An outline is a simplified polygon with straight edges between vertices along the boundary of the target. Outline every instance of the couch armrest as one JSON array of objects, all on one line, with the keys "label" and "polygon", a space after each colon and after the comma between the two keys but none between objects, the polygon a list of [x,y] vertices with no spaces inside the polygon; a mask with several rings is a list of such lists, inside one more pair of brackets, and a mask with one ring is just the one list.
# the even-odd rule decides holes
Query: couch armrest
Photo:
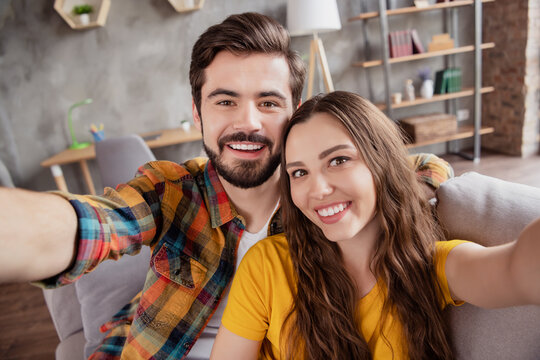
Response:
[{"label": "couch armrest", "polygon": [[[446,229],[449,239],[462,239],[474,241],[486,246],[498,245],[515,239],[524,227],[540,216],[540,188],[513,183],[471,172],[444,182],[437,191],[437,213],[441,222]],[[540,306],[525,306],[491,310],[479,308],[469,304],[458,307],[449,307],[446,314],[451,328],[451,337],[456,359],[538,359],[540,352]]]}]

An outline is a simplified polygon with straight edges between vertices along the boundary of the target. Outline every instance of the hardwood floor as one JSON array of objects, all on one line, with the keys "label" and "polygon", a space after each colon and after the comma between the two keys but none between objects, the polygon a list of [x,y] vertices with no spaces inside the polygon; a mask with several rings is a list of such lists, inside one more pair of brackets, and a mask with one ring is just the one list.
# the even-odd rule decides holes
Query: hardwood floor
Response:
[{"label": "hardwood floor", "polygon": [[540,154],[525,158],[514,157],[490,152],[483,150],[480,162],[476,164],[457,155],[443,155],[441,157],[449,162],[454,169],[456,176],[468,171],[473,171],[505,180],[537,187],[540,187]]},{"label": "hardwood floor", "polygon": [[19,284],[6,284],[0,285],[0,319],[0,359],[15,359],[19,360],[34,359],[53,360],[55,349],[59,341],[49,313],[45,304],[41,289],[26,283]]},{"label": "hardwood floor", "polygon": [[[54,351],[58,343],[58,339],[47,309],[44,302],[41,290],[28,284],[7,284],[0,286],[0,308],[4,311],[0,312],[0,359],[54,359]],[[446,155],[442,157],[451,163],[457,176],[468,171],[474,171],[506,180],[534,186],[540,188],[540,156],[533,156],[525,159],[484,152],[479,165],[455,155]]]}]

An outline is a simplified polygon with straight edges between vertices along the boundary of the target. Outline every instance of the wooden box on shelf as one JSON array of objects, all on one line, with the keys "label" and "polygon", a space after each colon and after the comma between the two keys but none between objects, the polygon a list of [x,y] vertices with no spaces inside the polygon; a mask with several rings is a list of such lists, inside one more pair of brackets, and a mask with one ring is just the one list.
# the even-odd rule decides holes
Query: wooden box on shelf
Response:
[{"label": "wooden box on shelf", "polygon": [[443,113],[431,113],[433,114],[428,114],[410,117],[402,119],[399,122],[406,135],[407,135],[412,142],[419,142],[429,140],[438,137],[451,134],[457,132],[457,120],[455,115]]},{"label": "wooden box on shelf", "polygon": [[[102,26],[104,26],[106,22],[110,7],[110,0],[55,0],[54,8],[72,29],[84,29]],[[73,13],[73,8],[76,6],[85,4],[92,6],[93,11],[89,15],[90,20],[86,25],[80,20],[79,16]]]},{"label": "wooden box on shelf", "polygon": [[174,8],[177,12],[186,12],[191,11],[198,10],[202,8],[204,4],[204,0],[168,0],[169,2]]}]

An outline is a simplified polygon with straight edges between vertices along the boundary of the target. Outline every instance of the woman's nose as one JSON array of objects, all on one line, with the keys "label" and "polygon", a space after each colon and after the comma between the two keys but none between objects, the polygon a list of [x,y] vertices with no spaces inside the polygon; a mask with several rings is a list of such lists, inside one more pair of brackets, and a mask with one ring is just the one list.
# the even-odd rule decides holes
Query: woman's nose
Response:
[{"label": "woman's nose", "polygon": [[326,177],[323,175],[316,176],[312,176],[310,187],[310,195],[317,199],[322,199],[326,196],[330,195],[333,191],[333,187]]}]

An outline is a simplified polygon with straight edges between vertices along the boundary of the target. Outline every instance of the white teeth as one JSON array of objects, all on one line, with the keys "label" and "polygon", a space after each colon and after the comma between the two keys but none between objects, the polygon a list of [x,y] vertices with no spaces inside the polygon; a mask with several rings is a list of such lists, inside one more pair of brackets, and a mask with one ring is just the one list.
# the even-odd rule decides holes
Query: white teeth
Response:
[{"label": "white teeth", "polygon": [[263,147],[261,145],[257,145],[249,144],[250,145],[244,144],[231,144],[229,145],[232,149],[239,150],[248,150],[252,151],[253,150],[259,150]]},{"label": "white teeth", "polygon": [[318,214],[323,217],[331,216],[336,214],[342,211],[347,208],[347,204],[346,203],[342,203],[340,204],[335,206],[317,210]]}]

